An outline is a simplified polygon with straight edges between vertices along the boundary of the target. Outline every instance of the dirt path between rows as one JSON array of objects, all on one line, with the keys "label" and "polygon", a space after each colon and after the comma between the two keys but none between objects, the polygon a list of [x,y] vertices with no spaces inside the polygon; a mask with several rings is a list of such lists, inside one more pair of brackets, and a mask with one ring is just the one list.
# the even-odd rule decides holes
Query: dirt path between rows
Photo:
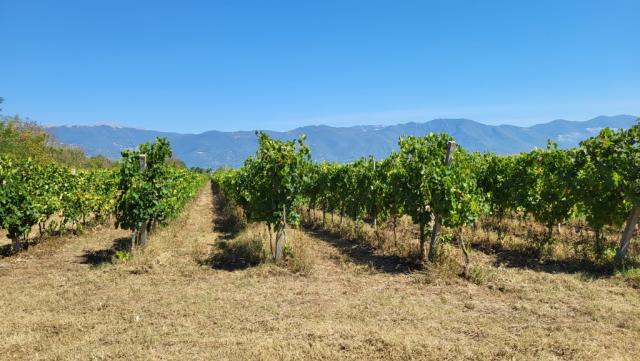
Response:
[{"label": "dirt path between rows", "polygon": [[[62,237],[0,261],[0,360],[293,360],[380,359],[391,360],[456,359],[581,360],[608,359],[640,359],[640,344],[620,341],[640,338],[640,292],[608,279],[582,279],[579,275],[555,274],[510,268],[491,268],[490,258],[486,260],[494,279],[487,285],[479,286],[457,279],[435,279],[423,273],[391,267],[394,260],[367,258],[347,242],[311,232],[305,233],[316,262],[309,276],[302,276],[269,264],[231,272],[212,268],[201,261],[212,254],[219,235],[214,231],[215,215],[211,188],[206,186],[178,220],[150,237],[147,249],[135,251],[130,261],[112,263],[114,249],[129,233],[106,226],[72,237]],[[482,263],[481,254],[473,255]]]}]

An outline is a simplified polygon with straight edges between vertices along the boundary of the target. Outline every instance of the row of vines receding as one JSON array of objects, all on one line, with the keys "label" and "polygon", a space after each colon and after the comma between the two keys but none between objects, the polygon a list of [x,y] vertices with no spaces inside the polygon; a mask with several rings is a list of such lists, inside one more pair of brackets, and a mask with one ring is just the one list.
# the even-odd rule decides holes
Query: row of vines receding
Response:
[{"label": "row of vines receding", "polygon": [[[109,169],[75,169],[56,163],[41,163],[31,159],[18,159],[6,156],[0,157],[0,228],[4,229],[11,240],[13,251],[19,251],[37,225],[38,236],[59,234],[69,229],[79,233],[89,224],[103,223],[115,218],[115,226],[134,231],[134,240],[139,241],[141,229],[150,230],[159,224],[165,224],[177,216],[188,201],[193,198],[206,180],[204,174],[173,166],[167,162],[171,155],[171,147],[166,139],[158,138],[155,142],[140,145],[137,150],[125,150],[117,167]],[[146,167],[140,168],[140,156],[147,159]]]},{"label": "row of vines receding", "polygon": [[[550,140],[546,148],[513,155],[469,152],[455,143],[453,138],[446,134],[431,134],[420,137],[400,137],[398,149],[382,160],[366,157],[344,164],[312,161],[309,149],[303,137],[294,141],[280,141],[258,132],[259,148],[256,154],[248,158],[239,169],[219,169],[212,177],[223,193],[243,210],[248,220],[264,223],[276,232],[276,242],[272,254],[275,259],[281,258],[281,239],[287,224],[298,225],[305,211],[316,214],[320,211],[322,225],[326,224],[327,215],[351,219],[356,236],[367,225],[375,230],[383,223],[393,230],[393,238],[397,242],[396,228],[402,219],[409,219],[417,226],[419,260],[433,260],[442,239],[457,241],[467,256],[463,228],[476,230],[479,224],[492,227],[501,239],[506,233],[505,221],[515,219],[540,225],[544,230],[543,234],[530,240],[538,255],[557,240],[559,229],[563,224],[584,224],[593,235],[592,249],[604,262],[619,264],[625,261],[640,213],[640,123],[626,130],[602,129],[598,135],[582,142],[574,149],[560,149]],[[615,244],[605,242],[603,234],[612,231],[619,235]]]}]

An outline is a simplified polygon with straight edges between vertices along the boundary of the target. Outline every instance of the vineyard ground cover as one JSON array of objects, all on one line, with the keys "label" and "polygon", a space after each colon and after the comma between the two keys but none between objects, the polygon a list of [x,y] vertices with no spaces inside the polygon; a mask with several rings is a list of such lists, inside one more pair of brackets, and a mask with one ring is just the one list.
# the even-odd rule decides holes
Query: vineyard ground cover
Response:
[{"label": "vineyard ground cover", "polygon": [[306,231],[314,238],[327,242],[342,254],[349,258],[351,262],[368,266],[378,272],[393,273],[408,273],[423,268],[413,262],[409,262],[406,258],[395,255],[386,254],[379,252],[372,246],[362,243],[355,243],[354,241],[345,239],[335,235],[332,232],[317,228],[310,228]]},{"label": "vineyard ground cover", "polygon": [[[57,227],[56,231],[51,234],[45,233],[41,236],[37,225],[33,226],[26,240],[24,240],[24,249],[28,249],[32,247],[42,247],[48,250],[50,250],[63,244],[62,243],[61,236],[71,236],[78,233],[72,224],[70,224],[61,229]],[[7,231],[0,228],[0,258],[7,257],[16,256],[16,253],[12,250],[11,241],[7,236]],[[88,219],[85,224],[84,231],[92,230],[93,228],[104,229],[112,226],[112,219],[110,218],[103,222],[98,222],[94,219]],[[60,222],[62,217],[58,215],[54,215],[46,224],[48,225],[53,222]]]},{"label": "vineyard ground cover", "polygon": [[129,231],[98,227],[78,236],[59,237],[61,245],[45,252],[48,242],[8,258],[0,259],[0,307],[5,311],[0,322],[0,360],[101,360],[128,359],[200,360],[205,359],[252,360],[468,359],[569,360],[640,359],[640,344],[621,340],[634,340],[640,336],[640,293],[617,278],[588,279],[576,274],[543,272],[517,267],[497,267],[496,253],[473,252],[474,262],[492,273],[487,284],[479,286],[456,277],[434,277],[426,271],[387,272],[360,260],[362,255],[346,252],[349,242],[306,234],[316,261],[312,272],[305,276],[268,264],[231,272],[200,265],[201,260],[210,257],[221,237],[231,240],[239,235],[217,233],[213,229],[219,215],[209,187],[205,187],[178,219],[151,236],[147,248],[135,252],[128,262],[86,264],[84,257],[87,252],[113,249],[116,240],[129,236]]},{"label": "vineyard ground cover", "polygon": [[[554,273],[562,272],[583,274],[590,277],[609,277],[614,275],[611,260],[619,239],[619,231],[614,228],[607,228],[603,230],[601,236],[605,248],[609,249],[609,255],[598,256],[593,250],[594,236],[581,220],[574,220],[565,224],[561,225],[559,229],[554,229],[554,243],[541,250],[533,247],[536,239],[543,238],[546,231],[544,226],[530,219],[524,221],[513,217],[502,221],[503,234],[501,238],[491,224],[494,220],[485,220],[484,224],[473,233],[469,227],[465,231],[466,237],[473,240],[473,246],[477,249],[497,256],[496,265],[525,268]],[[632,242],[627,267],[640,267],[640,248],[637,242]],[[640,234],[636,232],[633,239],[638,239]]]},{"label": "vineyard ground cover", "polygon": [[[610,277],[615,274],[608,259],[598,259],[592,248],[592,236],[582,220],[574,220],[560,226],[560,231],[554,229],[555,242],[541,251],[534,247],[536,239],[545,237],[547,231],[545,227],[531,219],[522,220],[518,216],[502,219],[500,236],[496,229],[495,220],[487,217],[479,221],[475,231],[472,225],[462,228],[462,235],[476,251],[490,254],[496,257],[495,266],[515,267],[555,273],[562,272],[583,274],[590,277]],[[379,225],[377,229],[366,223],[360,223],[358,234],[354,231],[355,224],[349,217],[344,217],[341,224],[338,215],[325,214],[325,225],[322,224],[322,212],[315,210],[304,212],[306,228],[335,243],[346,252],[354,253],[357,259],[357,253],[369,255],[362,257],[364,262],[376,262],[371,257],[379,259],[396,259],[395,264],[386,268],[420,269],[422,265],[418,258],[418,227],[412,223],[408,217],[403,217],[398,221],[395,241],[391,225],[387,223]],[[615,250],[620,235],[615,228],[606,228],[601,235],[605,246]],[[640,250],[637,242],[632,242],[630,254],[635,256],[628,261],[628,268],[640,267],[639,258]],[[463,259],[462,251],[454,255],[461,264]],[[633,239],[639,238],[640,234],[636,232]]]},{"label": "vineyard ground cover", "polygon": [[303,228],[315,238],[329,243],[353,262],[369,266],[380,272],[395,273],[405,273],[422,269],[422,265],[417,261],[418,233],[407,219],[403,220],[397,231],[402,240],[393,243],[390,232],[384,229],[373,230],[371,226],[366,224],[360,225],[363,229],[357,235],[353,230],[355,225],[351,220],[345,217],[342,224],[325,220],[325,226],[322,225],[322,213],[316,210],[312,210],[303,218]]}]

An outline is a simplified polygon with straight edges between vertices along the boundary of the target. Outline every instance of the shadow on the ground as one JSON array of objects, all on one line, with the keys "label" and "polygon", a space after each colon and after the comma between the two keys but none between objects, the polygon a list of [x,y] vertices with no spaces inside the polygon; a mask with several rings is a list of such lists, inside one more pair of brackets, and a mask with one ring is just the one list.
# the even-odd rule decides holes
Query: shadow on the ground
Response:
[{"label": "shadow on the ground", "polygon": [[104,249],[94,250],[87,250],[79,257],[81,258],[80,263],[89,265],[94,266],[99,266],[105,264],[109,264],[113,263],[116,252],[121,251],[130,251],[131,247],[131,237],[122,237],[114,240],[112,247]]},{"label": "shadow on the ground", "polygon": [[214,245],[217,249],[210,257],[199,262],[202,265],[208,266],[212,268],[230,271],[240,270],[259,265],[262,261],[263,253],[261,240],[242,239],[224,240],[217,241]]},{"label": "shadow on the ground", "polygon": [[232,271],[245,269],[260,264],[262,260],[262,245],[260,240],[242,239],[237,238],[241,230],[246,227],[246,221],[238,207],[230,203],[228,199],[224,196],[215,182],[211,182],[212,198],[211,209],[212,217],[212,227],[214,232],[218,233],[218,240],[212,245],[213,251],[209,257],[198,262],[201,265],[223,270]]},{"label": "shadow on the ground", "polygon": [[[82,234],[82,232],[71,226],[66,226],[63,228],[56,228],[52,230],[48,228],[45,232],[40,232],[39,234],[22,241],[22,245],[20,251],[13,251],[11,243],[0,246],[0,259],[13,256],[27,250],[32,247],[47,243],[47,244],[51,244],[52,241],[61,243],[59,242],[62,237]],[[87,221],[83,226],[84,229],[88,229],[91,227],[95,227],[101,223],[93,219]]]},{"label": "shadow on the ground", "polygon": [[581,274],[590,278],[603,278],[612,276],[615,270],[610,265],[597,263],[591,260],[575,258],[559,260],[549,259],[538,259],[535,249],[526,249],[522,250],[506,248],[499,244],[479,244],[473,243],[472,248],[477,251],[495,256],[494,266],[499,267],[501,266],[505,267],[527,269],[541,272],[554,273]]},{"label": "shadow on the ground", "polygon": [[26,250],[35,245],[39,243],[36,239],[30,239],[32,240],[23,241],[21,250],[16,252],[12,249],[12,245],[11,243],[0,246],[0,259],[3,258],[9,257]]},{"label": "shadow on the ground", "polygon": [[213,215],[212,220],[212,226],[214,231],[220,234],[219,239],[229,240],[232,239],[246,226],[246,221],[237,207],[229,203],[229,202],[220,191],[219,187],[212,181],[211,185],[213,197],[212,198],[211,211]]},{"label": "shadow on the ground", "polygon": [[338,250],[342,254],[350,258],[355,263],[369,266],[376,271],[386,273],[408,273],[422,269],[422,266],[411,261],[403,257],[388,255],[377,254],[375,248],[365,244],[352,241],[336,236],[330,232],[322,229],[306,228],[307,232],[317,238],[326,242]]},{"label": "shadow on the ground", "polygon": [[21,245],[21,249],[18,251],[13,251],[11,243],[0,246],[0,259],[13,256],[25,251],[29,249],[45,242],[49,242],[56,239],[52,236],[48,236],[43,238],[37,237],[31,238],[27,240],[23,240]]}]

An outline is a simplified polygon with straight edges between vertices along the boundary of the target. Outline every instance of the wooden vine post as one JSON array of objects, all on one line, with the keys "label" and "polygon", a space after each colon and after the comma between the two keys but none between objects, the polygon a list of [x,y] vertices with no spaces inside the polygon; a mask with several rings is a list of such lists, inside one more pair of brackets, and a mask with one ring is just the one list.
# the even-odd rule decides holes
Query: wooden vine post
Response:
[{"label": "wooden vine post", "polygon": [[283,204],[282,209],[282,221],[281,219],[282,224],[277,228],[276,237],[275,251],[274,258],[276,262],[282,261],[283,255],[283,246],[286,241],[286,227],[287,223],[286,218],[286,205]]},{"label": "wooden vine post", "polygon": [[[373,220],[373,229],[377,231],[377,209],[376,209],[374,213],[376,213],[376,214],[373,214],[374,219]],[[376,161],[374,157],[373,162],[373,176],[375,180],[376,174]],[[377,208],[376,206],[374,202],[374,207]]]},{"label": "wooden vine post", "polygon": [[628,249],[628,247],[637,224],[640,217],[640,206],[634,206],[631,211],[626,223],[624,230],[621,236],[620,245],[619,249],[616,254],[615,259],[615,263],[621,263]]},{"label": "wooden vine post", "polygon": [[12,250],[15,252],[21,251],[22,247],[21,237],[17,235],[11,238],[12,244]]},{"label": "wooden vine post", "polygon": [[[441,228],[441,224],[442,220],[440,215],[437,214],[436,213],[430,241],[430,246],[428,254],[428,258],[431,262],[434,260],[438,237]],[[446,155],[444,161],[446,166],[450,166],[453,158],[453,155],[457,146],[454,140],[447,143],[447,150]]]},{"label": "wooden vine post", "polygon": [[[137,244],[143,247],[146,243],[147,237],[147,229],[148,223],[145,219],[139,226],[137,238]],[[146,154],[140,154],[139,157],[140,173],[142,173],[146,170],[147,164],[147,158]]]}]

